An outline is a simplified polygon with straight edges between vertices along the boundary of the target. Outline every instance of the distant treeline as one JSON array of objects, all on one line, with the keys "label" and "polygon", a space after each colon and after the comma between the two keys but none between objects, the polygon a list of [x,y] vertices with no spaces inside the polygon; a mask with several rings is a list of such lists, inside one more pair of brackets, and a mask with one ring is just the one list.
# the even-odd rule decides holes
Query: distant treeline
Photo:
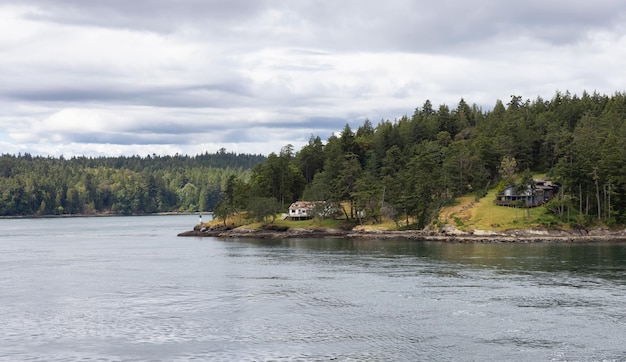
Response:
[{"label": "distant treeline", "polygon": [[289,203],[299,199],[314,201],[323,200],[337,204],[348,220],[378,222],[384,216],[421,228],[436,220],[440,207],[459,195],[473,193],[480,198],[491,188],[531,179],[533,174],[542,173],[561,186],[559,195],[546,206],[548,212],[554,214],[554,221],[585,225],[599,222],[606,225],[626,225],[626,95],[618,92],[611,96],[584,92],[581,96],[558,92],[550,99],[523,100],[521,96],[511,96],[506,104],[498,100],[492,110],[486,111],[461,99],[454,109],[442,104],[435,109],[429,100],[411,114],[392,121],[384,119],[374,126],[368,119],[354,131],[347,124],[340,133],[323,142],[319,137],[311,137],[309,143],[297,151],[289,144],[277,154],[271,153],[265,163],[255,168],[249,182],[231,180],[216,210],[221,218],[241,210],[262,217],[278,210],[285,212]]},{"label": "distant treeline", "polygon": [[100,213],[131,214],[180,211],[211,211],[219,199],[223,185],[231,176],[243,180],[249,180],[251,169],[266,160],[265,156],[227,152],[222,149],[214,154],[206,153],[194,156],[181,155],[167,156],[150,155],[145,157],[134,156],[128,157],[44,157],[27,154],[10,155],[6,154],[0,156],[0,216],[33,215],[86,214]]}]

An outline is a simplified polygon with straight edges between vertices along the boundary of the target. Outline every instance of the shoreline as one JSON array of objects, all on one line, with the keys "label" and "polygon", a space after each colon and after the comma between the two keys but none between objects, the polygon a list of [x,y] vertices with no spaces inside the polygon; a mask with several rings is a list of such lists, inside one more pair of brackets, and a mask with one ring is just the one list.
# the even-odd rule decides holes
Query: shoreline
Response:
[{"label": "shoreline", "polygon": [[312,229],[291,229],[284,231],[262,230],[254,230],[239,227],[227,230],[221,229],[196,229],[180,233],[176,236],[185,237],[249,238],[268,239],[319,238],[335,238],[377,240],[413,240],[457,243],[575,243],[620,242],[626,242],[626,230],[612,231],[602,229],[592,230],[582,233],[570,232],[559,230],[543,230],[539,229],[517,230],[511,230],[503,232],[498,232],[486,230],[475,230],[471,233],[457,230],[444,233],[425,230],[396,231],[380,230],[373,231],[365,230]]},{"label": "shoreline", "polygon": [[101,217],[115,217],[138,216],[157,216],[180,215],[212,215],[212,212],[205,212],[201,213],[195,212],[160,212],[158,213],[151,213],[129,214],[104,213],[82,214],[63,214],[57,215],[53,214],[47,215],[22,215],[0,216],[0,219],[34,219],[57,218],[78,218]]}]

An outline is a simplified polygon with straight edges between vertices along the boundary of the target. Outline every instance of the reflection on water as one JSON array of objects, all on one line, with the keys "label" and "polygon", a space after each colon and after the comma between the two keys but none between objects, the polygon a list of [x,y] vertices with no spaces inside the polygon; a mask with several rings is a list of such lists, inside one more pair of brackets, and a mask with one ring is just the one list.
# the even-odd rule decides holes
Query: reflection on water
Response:
[{"label": "reflection on water", "polygon": [[626,311],[622,304],[626,293],[626,244],[465,244],[394,241],[309,239],[277,240],[222,240],[210,238],[175,238],[175,234],[195,223],[197,216],[32,220],[0,220],[0,349],[0,360],[68,361],[79,360],[121,360],[328,361],[469,360],[625,360]]},{"label": "reflection on water", "polygon": [[283,251],[291,249],[305,249],[320,253],[327,253],[365,254],[385,258],[395,259],[410,256],[427,259],[434,262],[456,263],[474,267],[490,268],[517,273],[532,272],[555,272],[560,271],[595,275],[608,278],[621,277],[626,269],[626,243],[561,243],[509,244],[502,243],[490,244],[423,242],[400,240],[393,241],[328,239],[263,240],[241,240],[241,242],[266,248],[277,248]]}]

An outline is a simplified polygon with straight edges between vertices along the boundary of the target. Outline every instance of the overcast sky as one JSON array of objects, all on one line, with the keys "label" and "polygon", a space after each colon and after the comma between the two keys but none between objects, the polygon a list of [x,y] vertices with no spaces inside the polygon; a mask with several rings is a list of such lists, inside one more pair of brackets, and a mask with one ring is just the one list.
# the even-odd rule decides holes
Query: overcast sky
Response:
[{"label": "overcast sky", "polygon": [[580,94],[584,91],[612,94],[626,89],[626,2],[619,0],[530,0],[519,2],[500,0],[465,1],[439,0],[316,0],[0,0],[0,153],[54,155],[127,155],[212,153],[223,147],[233,152],[269,154],[290,143],[298,150],[314,134],[325,139],[348,123],[356,128],[367,118],[375,125],[382,119],[392,119],[411,114],[428,99],[436,106],[444,103],[454,109],[461,98],[490,110],[498,98],[506,103],[512,94],[527,99],[551,99],[557,90]]}]

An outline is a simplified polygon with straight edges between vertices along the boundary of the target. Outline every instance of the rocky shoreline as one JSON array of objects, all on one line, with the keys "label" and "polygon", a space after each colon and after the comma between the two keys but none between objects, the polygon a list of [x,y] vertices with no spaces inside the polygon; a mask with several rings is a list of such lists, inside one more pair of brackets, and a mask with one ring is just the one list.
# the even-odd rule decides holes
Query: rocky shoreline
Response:
[{"label": "rocky shoreline", "polygon": [[485,230],[475,230],[470,233],[455,229],[447,229],[441,232],[425,230],[395,231],[383,230],[358,230],[320,229],[306,229],[292,228],[285,230],[253,230],[242,227],[236,228],[195,228],[194,230],[183,232],[177,236],[186,237],[253,238],[276,239],[299,238],[339,238],[385,240],[395,239],[467,243],[524,243],[557,242],[565,243],[578,242],[626,242],[626,230],[616,231],[601,229],[582,231],[544,230],[540,229],[512,230],[501,232]]}]

